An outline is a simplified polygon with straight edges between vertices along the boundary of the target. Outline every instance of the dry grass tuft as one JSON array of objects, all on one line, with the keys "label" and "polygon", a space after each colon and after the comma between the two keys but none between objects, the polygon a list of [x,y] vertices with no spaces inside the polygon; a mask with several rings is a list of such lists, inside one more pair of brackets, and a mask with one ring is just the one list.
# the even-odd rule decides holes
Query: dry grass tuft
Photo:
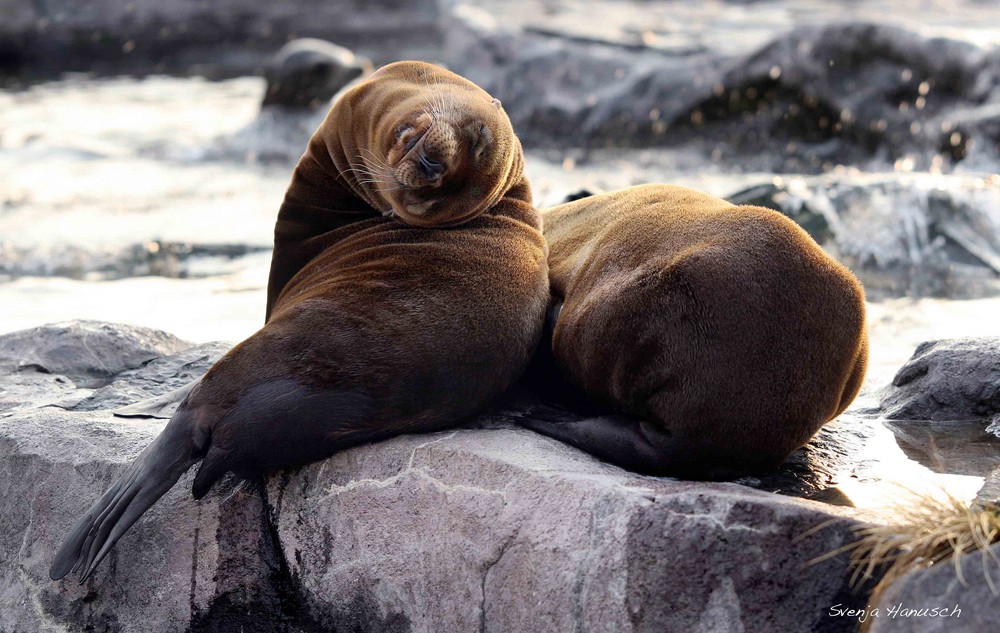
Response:
[{"label": "dry grass tuft", "polygon": [[[958,580],[967,587],[969,581],[964,576],[960,558],[964,555],[979,551],[982,555],[985,581],[994,595],[1000,596],[1000,589],[989,571],[990,562],[1000,567],[1000,559],[990,546],[1000,541],[1000,505],[993,503],[972,505],[948,495],[935,495],[909,493],[909,501],[897,514],[898,520],[888,525],[869,525],[857,531],[858,540],[819,557],[811,562],[819,562],[850,551],[851,585],[857,587],[869,581],[877,580],[869,601],[869,605],[876,605],[887,588],[905,574],[939,564],[954,564]],[[866,622],[861,630],[866,630],[871,622]]]},{"label": "dry grass tuft", "polygon": [[[878,571],[885,570],[873,592],[873,604],[885,588],[905,574],[950,560],[955,567],[957,576],[964,586],[968,584],[959,561],[961,556],[979,551],[984,559],[984,569],[991,560],[1000,567],[1000,560],[989,546],[1000,541],[1000,507],[994,504],[970,506],[952,497],[913,496],[913,502],[900,516],[900,522],[887,525],[871,525],[858,531],[859,540],[842,549],[851,551],[852,581],[853,585],[875,578]],[[1000,596],[1000,590],[988,572],[984,578],[994,594]]]}]

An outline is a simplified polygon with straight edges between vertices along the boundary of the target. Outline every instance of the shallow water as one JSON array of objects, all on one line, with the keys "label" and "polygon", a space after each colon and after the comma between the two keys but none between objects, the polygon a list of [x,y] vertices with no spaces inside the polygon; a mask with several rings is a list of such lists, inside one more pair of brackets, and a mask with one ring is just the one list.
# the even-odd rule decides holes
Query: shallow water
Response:
[{"label": "shallow water", "polygon": [[[236,153],[256,116],[263,83],[252,77],[220,82],[171,78],[93,80],[79,77],[0,94],[0,297],[0,333],[48,322],[81,318],[123,322],[160,328],[194,342],[243,339],[261,327],[273,221],[292,169],[292,163],[261,162],[258,152]],[[530,151],[527,163],[539,206],[557,203],[568,193],[583,188],[607,190],[652,181],[675,182],[725,196],[750,184],[793,175],[720,173],[717,166],[683,150],[591,154],[585,163]],[[958,336],[1000,335],[1000,297],[967,301],[895,299],[868,305],[873,357],[865,389],[869,402],[922,340]],[[900,497],[899,487],[922,490],[943,489],[960,498],[971,499],[982,484],[982,474],[939,472],[906,455],[885,425],[868,420],[861,464],[834,476],[841,490],[859,507],[883,513]],[[236,256],[176,257],[157,269],[165,275],[128,276],[139,256],[155,263],[164,244],[236,246]],[[968,431],[969,457],[996,449]],[[952,463],[961,462],[961,436],[949,439]],[[915,176],[886,171],[885,178]]]}]

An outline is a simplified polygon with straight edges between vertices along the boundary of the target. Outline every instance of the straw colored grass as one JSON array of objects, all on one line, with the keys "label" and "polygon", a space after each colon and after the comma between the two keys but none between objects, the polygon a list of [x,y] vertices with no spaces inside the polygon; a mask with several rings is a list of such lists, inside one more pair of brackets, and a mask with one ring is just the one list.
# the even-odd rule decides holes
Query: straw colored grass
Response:
[{"label": "straw colored grass", "polygon": [[[954,565],[957,577],[963,585],[968,585],[959,560],[963,555],[980,552],[987,572],[991,562],[1000,566],[1000,560],[989,546],[1000,541],[1000,507],[992,503],[968,507],[965,503],[950,497],[918,496],[900,517],[900,523],[866,526],[858,531],[859,540],[845,548],[851,552],[852,583],[855,587],[861,582],[873,579],[878,571],[885,570],[874,590],[873,598],[879,596],[884,589],[905,574],[913,571],[948,562]],[[1000,591],[991,574],[985,573],[985,580],[993,594],[1000,596]]]},{"label": "straw colored grass", "polygon": [[[851,584],[855,587],[877,579],[869,601],[869,605],[877,605],[889,586],[906,574],[936,565],[953,564],[960,583],[966,586],[979,578],[966,578],[960,560],[962,556],[978,552],[983,558],[984,580],[994,595],[1000,596],[1000,590],[990,570],[991,564],[1000,568],[1000,559],[990,546],[1000,541],[1000,506],[994,503],[969,505],[949,495],[937,496],[911,493],[909,502],[898,512],[896,521],[887,525],[868,525],[856,531],[858,540],[818,558],[814,562],[825,560],[845,552],[850,552]],[[861,629],[868,630],[869,620]]]}]

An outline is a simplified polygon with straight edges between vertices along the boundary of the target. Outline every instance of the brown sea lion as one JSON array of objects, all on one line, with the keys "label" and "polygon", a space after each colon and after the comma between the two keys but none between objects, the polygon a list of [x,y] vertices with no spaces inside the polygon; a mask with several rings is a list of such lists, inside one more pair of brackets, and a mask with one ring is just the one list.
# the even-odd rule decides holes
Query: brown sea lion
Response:
[{"label": "brown sea lion", "polygon": [[385,67],[337,101],[298,164],[277,220],[265,327],[222,357],[189,392],[163,431],[77,524],[55,557],[49,574],[55,580],[76,569],[85,580],[126,530],[195,463],[203,461],[192,486],[198,499],[226,472],[252,475],[318,460],[344,448],[406,432],[435,430],[454,424],[485,406],[522,373],[538,340],[548,297],[545,245],[522,166],[521,148],[499,103],[466,79],[426,63],[402,62]]},{"label": "brown sea lion", "polygon": [[776,211],[752,206],[738,206],[685,187],[648,184],[563,204],[543,213],[555,310],[550,313],[551,345],[552,372],[560,372],[576,388],[625,415],[527,421],[529,427],[572,444],[603,459],[642,473],[717,479],[774,467],[848,406],[859,391],[868,361],[864,295],[857,278],[820,248],[799,226]]}]

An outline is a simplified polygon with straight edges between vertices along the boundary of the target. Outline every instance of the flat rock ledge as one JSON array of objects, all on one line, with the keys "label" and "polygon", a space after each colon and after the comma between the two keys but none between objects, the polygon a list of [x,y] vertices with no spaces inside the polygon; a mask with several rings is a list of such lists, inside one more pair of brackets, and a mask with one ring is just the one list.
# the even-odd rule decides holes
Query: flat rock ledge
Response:
[{"label": "flat rock ledge", "polygon": [[[483,416],[470,427],[428,435],[405,436],[344,452],[297,471],[280,473],[261,483],[226,481],[199,503],[189,496],[190,475],[140,520],[87,583],[48,580],[47,570],[54,552],[76,519],[163,427],[162,421],[115,418],[110,412],[128,398],[136,400],[173,389],[203,372],[226,348],[226,344],[182,345],[171,337],[151,338],[136,327],[69,323],[58,337],[43,338],[44,329],[0,336],[4,357],[17,359],[21,345],[34,361],[4,363],[0,373],[0,631],[427,631],[850,631],[858,620],[831,615],[832,606],[862,608],[868,596],[850,591],[846,555],[814,560],[848,543],[858,522],[852,511],[732,484],[709,484],[639,476],[599,462],[572,448],[517,427],[513,421],[525,411],[510,403]],[[92,348],[104,336],[101,349],[119,349],[132,360],[137,345],[153,346],[148,362],[100,360],[102,368],[117,367],[114,376],[83,387],[59,371],[69,367],[90,382],[95,373],[55,349],[73,350],[84,335]]]}]

